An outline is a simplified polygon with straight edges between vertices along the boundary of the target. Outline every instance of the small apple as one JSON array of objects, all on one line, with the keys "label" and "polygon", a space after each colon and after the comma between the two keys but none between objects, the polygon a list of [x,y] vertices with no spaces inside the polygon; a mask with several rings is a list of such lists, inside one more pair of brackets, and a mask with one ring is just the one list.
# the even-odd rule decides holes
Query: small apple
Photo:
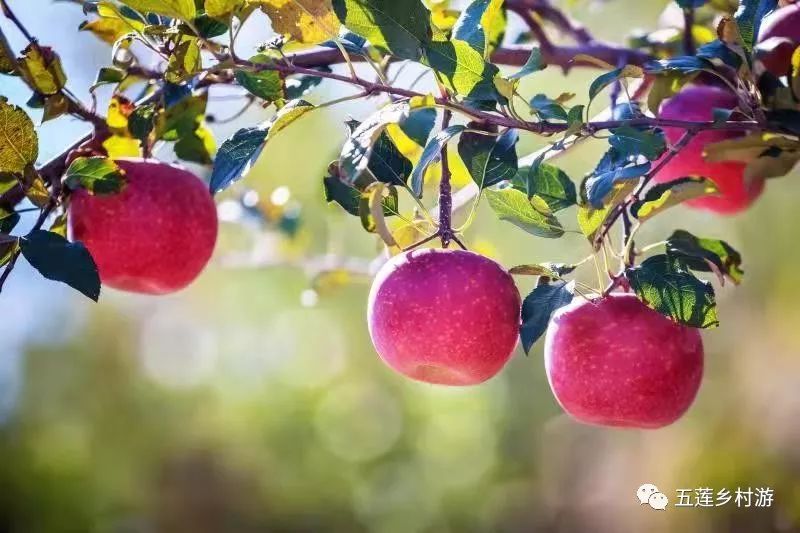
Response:
[{"label": "small apple", "polygon": [[659,428],[672,423],[684,414],[695,398],[702,378],[704,354],[702,340],[698,330],[674,322],[648,307],[631,294],[614,294],[593,301],[577,298],[555,313],[547,330],[544,350],[546,373],[556,399],[566,412],[579,421],[596,425],[641,428]]},{"label": "small apple", "polygon": [[462,250],[419,249],[397,255],[382,267],[372,285],[368,307],[368,327],[377,353],[391,368],[415,380],[445,385],[471,385],[481,383],[495,375],[508,361],[517,343],[521,303],[519,293],[511,276],[495,262],[478,254]]},{"label": "small apple", "polygon": [[[719,190],[717,194],[689,200],[685,202],[688,206],[723,214],[732,214],[746,209],[761,193],[764,187],[764,179],[758,178],[748,180],[744,178],[745,163],[732,161],[718,162],[709,162],[704,159],[703,152],[706,145],[742,136],[741,132],[714,130],[706,130],[699,133],[682,149],[667,162],[653,178],[656,183],[668,182],[687,176],[701,176],[712,180]],[[664,103],[659,114],[660,118],[688,121],[713,121],[713,108],[732,109],[737,105],[737,97],[728,91],[714,86],[691,86],[684,89]],[[664,128],[668,141],[673,144],[677,143],[686,131],[680,128]]]},{"label": "small apple", "polygon": [[97,264],[102,283],[107,286],[127,291],[154,294],[170,293],[186,286],[198,276],[211,257],[217,237],[217,217],[215,205],[207,188],[195,175],[179,167],[152,160],[125,159],[115,161],[125,173],[126,185],[121,192],[111,195],[92,195],[82,189],[72,192],[69,208],[70,237],[86,246]]}]

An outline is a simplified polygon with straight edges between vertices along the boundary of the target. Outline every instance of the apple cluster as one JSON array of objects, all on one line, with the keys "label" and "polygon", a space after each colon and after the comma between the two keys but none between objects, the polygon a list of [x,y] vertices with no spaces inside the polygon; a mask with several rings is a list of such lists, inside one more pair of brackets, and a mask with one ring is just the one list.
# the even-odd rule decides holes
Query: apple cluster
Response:
[{"label": "apple cluster", "polygon": [[[520,324],[521,298],[511,275],[496,262],[470,251],[422,248],[400,253],[383,266],[372,285],[368,305],[368,327],[376,351],[389,367],[412,379],[428,383],[460,386],[481,384],[497,374],[506,364],[516,348]],[[702,380],[704,352],[699,330],[678,324],[646,306],[632,294],[616,292],[592,300],[579,296],[554,314],[547,329],[544,349],[545,371],[556,399],[566,412],[579,421],[599,425],[644,428],[660,428],[680,418],[692,404]],[[200,274],[212,255],[217,236],[217,213],[207,187],[195,176],[182,168],[151,160],[129,159],[117,161],[127,185],[116,195],[94,195],[80,189],[72,192],[69,215],[71,238],[83,242],[92,255],[104,286],[137,293],[164,294],[184,288]],[[718,194],[687,201],[688,206],[724,214],[736,213],[748,207],[764,190],[764,178],[745,179],[744,162],[708,162],[703,155],[706,145],[744,135],[734,131],[702,130],[654,175],[655,182],[668,182],[688,176],[705,176],[716,183]],[[759,58],[767,71],[778,77],[791,70],[791,53],[800,43],[800,3],[787,5],[766,20],[761,32]],[[736,109],[738,97],[723,86],[690,85],[662,105],[660,118],[710,122],[714,109]],[[664,128],[668,141],[674,145],[684,132],[677,128]]]}]

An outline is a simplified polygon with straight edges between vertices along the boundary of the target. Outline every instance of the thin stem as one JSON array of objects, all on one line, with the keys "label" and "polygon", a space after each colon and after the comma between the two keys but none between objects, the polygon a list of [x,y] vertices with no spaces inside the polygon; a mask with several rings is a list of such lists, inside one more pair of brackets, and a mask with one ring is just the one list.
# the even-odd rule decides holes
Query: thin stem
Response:
[{"label": "thin stem", "polygon": [[[448,144],[445,142],[442,147],[441,154],[441,176],[439,190],[439,231],[443,248],[447,248],[454,237],[451,223],[452,211],[452,193],[450,180],[451,176],[448,158]],[[442,130],[446,129],[449,125],[452,115],[450,111],[446,109],[443,113],[442,124]]]},{"label": "thin stem", "polygon": [[693,35],[694,19],[695,17],[694,8],[688,7],[683,9],[684,26],[683,35],[683,47],[685,55],[694,55],[696,51]]}]

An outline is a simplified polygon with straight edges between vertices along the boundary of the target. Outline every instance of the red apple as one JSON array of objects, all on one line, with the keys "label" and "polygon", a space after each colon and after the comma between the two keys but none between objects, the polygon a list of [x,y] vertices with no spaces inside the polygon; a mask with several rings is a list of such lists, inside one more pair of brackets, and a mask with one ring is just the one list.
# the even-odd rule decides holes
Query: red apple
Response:
[{"label": "red apple", "polygon": [[415,380],[445,385],[471,385],[480,383],[494,376],[508,361],[517,343],[520,320],[520,296],[511,276],[495,262],[478,254],[460,250],[418,249],[395,256],[378,273],[370,292],[368,308],[368,326],[374,346],[381,358],[393,369]]},{"label": "red apple", "polygon": [[557,400],[566,412],[579,421],[598,425],[643,428],[658,428],[670,424],[683,415],[695,398],[703,373],[703,344],[698,330],[673,322],[640,302],[633,294],[613,294],[607,297],[591,301],[578,297],[555,313],[547,330],[545,344],[545,366],[549,382]]},{"label": "red apple", "polygon": [[[741,132],[715,130],[707,130],[698,134],[665,165],[654,177],[655,182],[667,182],[688,176],[702,176],[714,181],[720,193],[686,201],[688,206],[725,214],[732,214],[745,209],[761,194],[764,186],[764,180],[760,178],[744,180],[745,163],[730,161],[720,162],[707,162],[702,155],[706,145],[742,136]],[[711,86],[691,86],[683,90],[665,102],[660,111],[660,118],[688,121],[712,121],[714,108],[733,109],[737,104],[736,96],[726,90]],[[676,144],[686,131],[680,128],[663,128],[670,143]]]},{"label": "red apple", "polygon": [[786,75],[791,70],[791,58],[794,51],[800,44],[800,3],[793,3],[778,9],[763,20],[759,33],[759,48],[764,52],[758,54],[767,69],[773,74],[780,77]]},{"label": "red apple", "polygon": [[217,216],[215,206],[207,187],[194,175],[179,167],[151,160],[130,159],[115,161],[125,173],[127,184],[121,192],[113,195],[92,195],[83,189],[72,192],[69,210],[71,239],[83,242],[96,262],[103,284],[117,289],[141,293],[162,294],[173,292],[186,286],[198,276],[211,257],[217,236]]}]

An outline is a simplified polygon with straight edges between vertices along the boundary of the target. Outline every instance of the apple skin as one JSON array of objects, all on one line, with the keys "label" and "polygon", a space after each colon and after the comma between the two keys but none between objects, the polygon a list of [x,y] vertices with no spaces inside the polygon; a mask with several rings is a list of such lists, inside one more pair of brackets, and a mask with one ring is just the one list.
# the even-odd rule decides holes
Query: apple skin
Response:
[{"label": "apple skin", "polygon": [[800,44],[800,3],[792,3],[778,9],[763,20],[759,33],[759,42],[763,43],[769,39],[780,39],[785,40],[761,58],[767,70],[778,77],[786,75],[790,70],[792,53]]},{"label": "apple skin", "polygon": [[211,257],[217,238],[217,213],[212,197],[203,182],[185,169],[153,160],[123,159],[115,161],[125,173],[127,183],[121,192],[111,195],[92,195],[82,189],[72,192],[69,208],[70,238],[86,245],[97,265],[102,283],[107,286],[126,291],[151,294],[165,294],[184,288],[198,276]]},{"label": "apple skin", "polygon": [[520,296],[512,277],[499,265],[486,257],[464,250],[417,249],[394,257],[382,267],[372,285],[368,306],[368,326],[375,349],[386,364],[398,372],[418,381],[448,385],[472,385],[481,383],[498,373],[510,358],[517,343],[520,321]]},{"label": "apple skin", "polygon": [[595,425],[640,428],[658,428],[671,424],[684,414],[695,398],[702,378],[704,354],[702,340],[698,330],[674,322],[646,306],[631,294],[616,293],[593,301],[577,298],[554,314],[546,334],[544,353],[548,380],[556,398],[564,410],[578,421]]},{"label": "apple skin", "polygon": [[[742,136],[742,132],[706,130],[699,133],[681,150],[654,176],[654,182],[658,183],[669,182],[686,176],[702,176],[710,179],[716,184],[719,192],[714,195],[688,200],[684,203],[691,207],[723,214],[733,214],[744,210],[762,193],[765,181],[761,178],[744,180],[745,163],[732,161],[718,162],[707,162],[702,155],[706,145]],[[659,118],[689,121],[713,121],[713,108],[733,109],[737,104],[736,97],[726,90],[712,86],[698,86],[687,87],[665,102],[660,111]],[[673,145],[678,142],[685,132],[682,128],[668,128],[664,128],[668,141]]]}]

